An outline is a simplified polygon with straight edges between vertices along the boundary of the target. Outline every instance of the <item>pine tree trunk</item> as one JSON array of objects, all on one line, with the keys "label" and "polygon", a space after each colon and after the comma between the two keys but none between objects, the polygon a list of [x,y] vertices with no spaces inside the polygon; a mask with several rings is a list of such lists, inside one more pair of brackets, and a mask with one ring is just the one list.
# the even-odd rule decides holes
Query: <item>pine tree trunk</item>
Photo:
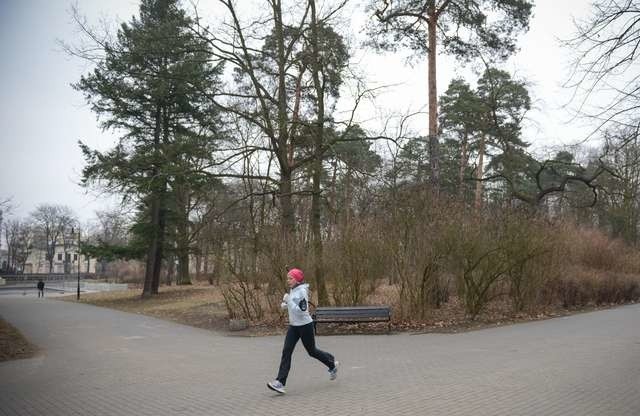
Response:
[{"label": "pine tree trunk", "polygon": [[295,94],[295,98],[292,119],[292,128],[289,137],[288,162],[291,167],[294,162],[294,145],[293,141],[296,134],[297,129],[297,125],[299,121],[299,113],[301,97],[301,86],[302,78],[304,73],[304,69],[300,71],[300,72],[298,77],[296,81]]},{"label": "pine tree trunk", "polygon": [[282,18],[281,1],[271,2],[274,19],[274,29],[277,52],[278,94],[277,98],[278,110],[278,120],[277,155],[280,168],[280,187],[281,214],[282,244],[283,254],[285,259],[291,256],[294,239],[295,227],[295,219],[292,201],[292,174],[291,167],[288,162],[288,148],[289,144],[288,129],[288,108],[286,73],[287,60],[285,44],[285,36]]},{"label": "pine tree trunk", "polygon": [[323,246],[321,230],[321,187],[322,167],[324,124],[325,111],[324,104],[324,87],[320,81],[320,75],[322,70],[319,58],[319,33],[316,12],[315,0],[310,0],[311,12],[311,26],[312,60],[313,64],[312,73],[317,102],[317,116],[314,141],[313,180],[311,225],[313,238],[314,264],[314,273],[318,290],[318,301],[319,305],[324,305],[328,304],[328,295],[324,279],[323,258]]},{"label": "pine tree trunk", "polygon": [[480,139],[478,162],[476,173],[476,178],[475,201],[475,209],[479,211],[482,207],[482,203],[483,185],[482,180],[484,173],[484,160],[485,142],[485,138],[484,133]]},{"label": "pine tree trunk", "polygon": [[151,193],[150,197],[151,201],[150,207],[151,225],[152,234],[148,249],[143,292],[142,296],[146,297],[154,295],[158,293],[164,240],[165,222],[164,195],[166,188],[166,181],[163,179],[158,179],[160,168],[160,141],[162,132],[164,132],[166,141],[167,137],[166,113],[163,110],[162,106],[158,105],[156,109],[156,122],[154,134],[154,154],[155,158],[151,176]]},{"label": "pine tree trunk", "polygon": [[429,146],[430,166],[431,174],[430,179],[433,192],[438,195],[440,186],[440,153],[438,135],[437,100],[436,58],[437,57],[436,50],[437,19],[435,4],[432,4],[428,10],[428,97],[429,119]]},{"label": "pine tree trunk", "polygon": [[158,237],[159,231],[157,226],[160,221],[160,197],[157,188],[154,184],[158,175],[158,166],[159,160],[162,110],[160,105],[157,104],[155,118],[154,141],[154,155],[153,168],[150,175],[151,187],[151,192],[149,196],[150,201],[149,210],[152,236],[147,252],[145,275],[142,297],[148,297],[153,295],[155,268],[157,263],[156,259],[158,255],[158,246],[159,242]]},{"label": "pine tree trunk", "polygon": [[[158,236],[157,252],[154,265],[152,288],[152,293],[157,294],[159,289],[161,268],[164,252],[166,221],[167,212],[166,207],[166,198],[167,184],[166,179],[160,179],[159,196],[159,207]],[[164,144],[168,145],[170,140],[169,123],[169,110],[166,106],[162,106],[162,118],[162,139]]]},{"label": "pine tree trunk", "polygon": [[290,248],[291,248],[294,240],[295,226],[295,218],[294,209],[292,203],[292,184],[290,171],[286,170],[282,170],[281,174],[280,183],[281,220],[282,239],[284,243],[285,253],[288,253]]},{"label": "pine tree trunk", "polygon": [[144,297],[148,297],[154,294],[153,287],[153,282],[155,270],[156,260],[158,253],[158,233],[157,224],[159,223],[160,213],[160,207],[159,196],[151,194],[151,200],[150,213],[151,217],[152,233],[151,241],[147,250],[147,256],[146,263],[144,284],[142,296]]},{"label": "pine tree trunk", "polygon": [[461,158],[459,170],[459,182],[458,195],[460,200],[464,200],[464,173],[467,166],[468,160],[468,133],[465,131],[463,139],[461,145]]}]

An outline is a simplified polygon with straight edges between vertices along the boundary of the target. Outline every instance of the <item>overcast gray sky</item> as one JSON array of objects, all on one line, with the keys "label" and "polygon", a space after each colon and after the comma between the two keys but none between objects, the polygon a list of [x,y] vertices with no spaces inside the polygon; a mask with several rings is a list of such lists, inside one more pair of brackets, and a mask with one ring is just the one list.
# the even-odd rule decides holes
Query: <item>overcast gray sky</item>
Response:
[{"label": "overcast gray sky", "polygon": [[[83,97],[69,86],[90,69],[85,63],[67,56],[56,43],[59,38],[72,43],[78,36],[69,15],[70,3],[65,1],[43,0],[0,0],[0,198],[12,197],[15,216],[26,217],[39,203],[52,203],[68,205],[84,220],[92,218],[95,210],[114,205],[117,201],[88,193],[78,185],[83,162],[77,143],[79,139],[94,148],[107,149],[113,141],[113,134],[99,130],[95,116],[84,103]],[[570,96],[560,87],[567,74],[568,52],[560,49],[556,38],[566,38],[574,31],[572,17],[584,17],[590,9],[589,0],[537,0],[530,30],[520,41],[521,52],[506,64],[504,68],[530,81],[537,109],[531,112],[527,140],[540,146],[578,141],[588,130],[577,122],[566,124],[570,116],[559,108]],[[401,84],[379,97],[378,106],[386,110],[404,112],[426,107],[426,65],[423,61],[409,67],[404,60],[406,54],[378,56],[369,53],[359,58],[373,84]],[[79,10],[96,24],[102,16],[114,21],[126,21],[137,12],[138,0],[77,0]],[[468,73],[441,55],[438,76],[439,94],[443,92],[453,76]],[[415,130],[425,133],[426,127],[426,118],[416,120]]]}]

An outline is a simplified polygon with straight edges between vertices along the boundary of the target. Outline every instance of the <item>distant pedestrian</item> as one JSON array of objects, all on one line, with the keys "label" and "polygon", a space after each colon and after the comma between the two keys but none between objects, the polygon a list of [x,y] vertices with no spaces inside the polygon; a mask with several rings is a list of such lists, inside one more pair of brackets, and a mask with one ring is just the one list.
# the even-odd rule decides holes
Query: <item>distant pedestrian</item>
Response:
[{"label": "distant pedestrian", "polygon": [[327,366],[330,380],[336,380],[339,363],[332,354],[316,349],[313,322],[308,310],[309,300],[309,284],[303,283],[304,275],[301,269],[293,268],[287,273],[287,281],[290,291],[283,296],[282,309],[288,309],[289,325],[285,339],[278,374],[275,380],[267,383],[268,388],[284,395],[287,378],[290,370],[292,353],[300,338],[306,350],[310,356],[317,359]]},{"label": "distant pedestrian", "polygon": [[38,298],[40,298],[40,297],[44,298],[44,292],[45,284],[42,279],[40,279],[37,284],[38,294]]}]

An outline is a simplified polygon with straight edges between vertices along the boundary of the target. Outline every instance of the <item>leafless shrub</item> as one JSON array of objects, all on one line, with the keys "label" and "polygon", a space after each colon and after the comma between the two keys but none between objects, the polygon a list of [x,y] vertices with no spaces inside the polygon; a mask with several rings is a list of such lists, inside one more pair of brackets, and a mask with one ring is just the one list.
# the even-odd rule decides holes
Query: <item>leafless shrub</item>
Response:
[{"label": "leafless shrub", "polygon": [[602,305],[617,304],[629,302],[635,302],[640,300],[640,283],[636,276],[610,272],[587,271],[584,270],[576,272],[573,276],[559,279],[554,284],[555,291],[564,308],[568,308],[581,307],[589,305]]},{"label": "leafless shrub", "polygon": [[509,294],[515,311],[520,312],[528,307],[532,307],[538,300],[545,281],[552,278],[560,262],[558,234],[548,223],[536,217],[530,217],[523,213],[512,213],[505,218],[503,244],[507,261],[510,266],[506,273]]},{"label": "leafless shrub", "polygon": [[608,273],[599,277],[596,281],[594,297],[596,305],[611,304],[616,304],[640,300],[640,285],[638,280],[626,275]]},{"label": "leafless shrub", "polygon": [[575,231],[575,241],[578,251],[578,261],[587,268],[599,270],[616,270],[623,245],[620,241],[612,240],[600,231],[594,230],[579,229]]},{"label": "leafless shrub", "polygon": [[326,266],[332,289],[331,297],[336,305],[360,305],[366,297],[375,291],[377,282],[385,276],[388,252],[380,231],[374,226],[355,222],[332,244],[327,245],[325,252]]},{"label": "leafless shrub", "polygon": [[446,268],[446,259],[455,238],[451,236],[453,224],[457,223],[461,208],[450,201],[432,202],[428,204],[416,203],[416,200],[410,200],[411,205],[398,210],[395,217],[390,218],[385,228],[385,245],[390,254],[391,274],[390,283],[397,285],[399,302],[396,306],[396,314],[401,317],[425,318],[432,308],[438,308],[449,299],[449,274]]},{"label": "leafless shrub", "polygon": [[260,301],[260,291],[254,290],[253,286],[246,278],[238,276],[235,282],[223,285],[221,289],[225,304],[227,310],[230,318],[242,318],[250,320],[254,320],[261,319],[264,315],[264,311]]},{"label": "leafless shrub", "polygon": [[106,264],[105,269],[100,274],[100,278],[106,278],[107,281],[112,281],[116,283],[125,283],[138,284],[143,282],[144,272],[144,265],[142,262],[133,260],[126,261],[122,260],[116,260]]},{"label": "leafless shrub", "polygon": [[467,313],[472,320],[483,310],[488,302],[501,293],[497,290],[500,282],[505,279],[512,266],[507,251],[502,229],[498,226],[501,221],[490,220],[485,216],[470,214],[458,223],[456,240],[451,243],[452,248],[449,258],[456,278],[457,292],[465,307]]},{"label": "leafless shrub", "polygon": [[592,297],[593,289],[591,286],[592,281],[586,279],[564,278],[557,281],[554,286],[556,291],[558,294],[564,308],[583,306],[587,305]]}]

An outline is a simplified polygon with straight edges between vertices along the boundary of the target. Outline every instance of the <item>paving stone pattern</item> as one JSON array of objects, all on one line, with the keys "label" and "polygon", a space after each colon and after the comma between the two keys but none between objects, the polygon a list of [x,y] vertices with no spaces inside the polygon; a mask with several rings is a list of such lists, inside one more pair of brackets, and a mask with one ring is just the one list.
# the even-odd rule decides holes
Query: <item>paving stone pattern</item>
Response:
[{"label": "paving stone pattern", "polygon": [[31,297],[1,296],[0,315],[22,331],[34,343],[43,349],[36,358],[0,363],[0,415],[92,416],[105,415],[370,415],[577,416],[640,416],[640,304],[561,318],[458,334],[318,336],[317,346],[336,355],[342,363],[338,380],[329,382],[327,369],[307,355],[300,343],[296,349],[286,395],[279,396],[264,385],[276,375],[283,337],[233,337],[147,317],[85,305]]}]

